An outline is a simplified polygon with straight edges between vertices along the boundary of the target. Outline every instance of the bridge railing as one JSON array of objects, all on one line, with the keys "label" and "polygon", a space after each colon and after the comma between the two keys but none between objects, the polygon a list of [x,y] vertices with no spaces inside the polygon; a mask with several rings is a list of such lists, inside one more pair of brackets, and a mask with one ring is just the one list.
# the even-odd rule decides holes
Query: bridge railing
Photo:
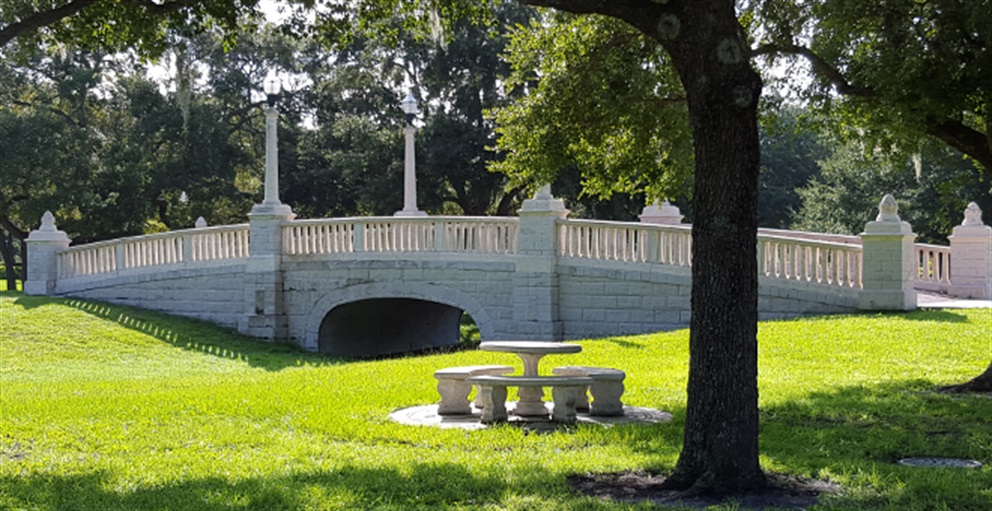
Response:
[{"label": "bridge railing", "polygon": [[862,268],[863,262],[862,247],[858,245],[779,236],[758,235],[758,276],[845,288],[862,289]]},{"label": "bridge railing", "polygon": [[918,265],[918,271],[914,285],[914,288],[931,291],[945,291],[951,284],[950,274],[951,258],[951,250],[949,246],[942,246],[916,243],[914,247],[914,260]]},{"label": "bridge railing", "polygon": [[333,254],[364,252],[380,253],[401,252],[449,252],[500,255],[514,254],[517,250],[518,222],[517,218],[493,217],[368,217],[360,218],[300,220],[285,223],[283,227],[283,250],[288,255]]},{"label": "bridge railing", "polygon": [[111,273],[127,270],[184,263],[245,258],[249,256],[249,228],[247,224],[232,225],[181,230],[93,243],[69,248],[57,253],[56,264],[58,278],[70,278]]},{"label": "bridge railing", "polygon": [[687,267],[691,265],[691,226],[686,226],[581,220],[560,220],[558,224],[558,255],[564,257],[604,261],[655,263],[674,266]]}]

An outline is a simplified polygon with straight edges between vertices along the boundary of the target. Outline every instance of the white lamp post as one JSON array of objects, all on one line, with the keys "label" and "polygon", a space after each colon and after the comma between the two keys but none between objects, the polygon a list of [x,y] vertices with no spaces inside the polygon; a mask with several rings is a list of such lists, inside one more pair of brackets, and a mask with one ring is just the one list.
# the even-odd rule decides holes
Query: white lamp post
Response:
[{"label": "white lamp post", "polygon": [[405,142],[404,181],[404,208],[400,211],[396,212],[394,216],[423,216],[427,214],[417,209],[416,196],[415,153],[414,135],[416,131],[413,121],[418,112],[416,99],[409,92],[401,102],[401,106],[406,118],[406,123],[404,128]]},{"label": "white lamp post", "polygon": [[265,110],[266,138],[265,157],[264,198],[263,203],[253,206],[253,213],[260,214],[291,214],[290,208],[280,202],[279,195],[278,172],[278,141],[277,130],[279,113],[275,106],[281,90],[281,81],[274,72],[270,72],[262,84],[267,100],[267,106]]}]

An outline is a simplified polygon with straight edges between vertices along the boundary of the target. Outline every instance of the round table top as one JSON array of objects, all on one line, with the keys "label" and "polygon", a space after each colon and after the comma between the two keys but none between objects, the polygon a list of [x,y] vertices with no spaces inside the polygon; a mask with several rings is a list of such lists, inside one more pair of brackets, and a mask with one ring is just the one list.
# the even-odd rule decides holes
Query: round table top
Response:
[{"label": "round table top", "polygon": [[505,352],[531,354],[553,354],[576,353],[581,352],[582,348],[579,344],[569,344],[557,342],[527,341],[493,341],[489,342],[481,342],[480,349],[486,351]]}]

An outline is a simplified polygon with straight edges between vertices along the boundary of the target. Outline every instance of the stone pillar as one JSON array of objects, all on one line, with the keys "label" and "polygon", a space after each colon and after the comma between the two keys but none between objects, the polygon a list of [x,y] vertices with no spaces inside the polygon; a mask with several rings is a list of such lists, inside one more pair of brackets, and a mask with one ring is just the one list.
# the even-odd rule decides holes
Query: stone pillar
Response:
[{"label": "stone pillar", "polygon": [[271,340],[279,340],[286,339],[288,332],[288,322],[283,301],[283,274],[281,268],[282,240],[282,224],[295,218],[290,208],[282,204],[272,207],[257,204],[249,215],[250,234],[249,245],[249,257],[246,263],[244,301],[244,314],[239,324],[239,331],[245,334]]},{"label": "stone pillar", "polygon": [[916,294],[913,284],[919,270],[918,263],[914,257],[914,241],[916,236],[908,223],[900,220],[897,203],[892,195],[886,195],[879,204],[879,213],[875,220],[866,224],[865,231],[861,235],[863,250],[862,282],[863,286],[860,298],[860,308],[867,310],[911,310],[916,308]]},{"label": "stone pillar", "polygon": [[416,128],[408,123],[404,128],[405,143],[404,160],[404,208],[400,211],[396,212],[393,216],[426,216],[425,212],[418,210],[417,205],[415,158],[415,145],[414,136],[416,132]]},{"label": "stone pillar", "polygon": [[57,252],[67,249],[71,241],[64,231],[57,230],[54,217],[50,211],[46,211],[42,217],[40,229],[30,232],[26,241],[28,254],[26,279],[23,286],[24,293],[28,295],[49,295],[54,294],[57,280]]},{"label": "stone pillar", "polygon": [[683,216],[680,212],[679,208],[669,203],[666,199],[660,205],[656,202],[653,204],[644,208],[639,218],[642,223],[677,225],[682,224]]},{"label": "stone pillar", "polygon": [[555,341],[562,339],[563,331],[558,309],[558,278],[556,269],[557,251],[557,220],[565,218],[568,212],[561,200],[552,197],[549,184],[539,190],[532,199],[525,200],[519,212],[519,226],[518,249],[512,299],[514,331],[519,340]]},{"label": "stone pillar", "polygon": [[949,237],[951,254],[950,277],[951,285],[948,293],[956,297],[980,299],[992,299],[992,228],[982,222],[982,212],[976,203],[971,202],[964,213],[964,219],[961,225],[955,227]]}]

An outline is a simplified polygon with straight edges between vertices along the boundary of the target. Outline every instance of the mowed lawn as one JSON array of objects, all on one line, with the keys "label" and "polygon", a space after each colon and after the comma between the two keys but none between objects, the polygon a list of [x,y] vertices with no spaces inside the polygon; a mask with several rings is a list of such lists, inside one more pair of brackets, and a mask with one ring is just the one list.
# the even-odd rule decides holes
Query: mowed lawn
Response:
[{"label": "mowed lawn", "polygon": [[[504,426],[473,432],[398,425],[386,418],[394,409],[437,401],[433,371],[440,367],[492,363],[521,365],[514,355],[472,351],[371,361],[332,360],[280,345],[257,342],[213,325],[138,310],[70,299],[54,299],[3,292],[0,303],[0,509],[63,510],[498,509],[651,509],[651,504],[624,504],[571,494],[568,475],[641,469],[661,473],[671,472],[680,450],[686,395],[688,331],[581,341],[582,354],[545,358],[541,368],[577,363],[621,368],[627,372],[625,403],[673,412],[672,423],[605,428],[583,425],[542,435]],[[836,316],[760,324],[761,462],[766,471],[834,481],[841,492],[822,499],[816,509],[853,509],[987,511],[992,508],[992,398],[935,393],[936,386],[967,380],[984,369],[992,356],[992,309]],[[911,468],[895,463],[908,455],[960,457],[982,461],[981,469]],[[718,509],[736,509],[732,502]]]}]

